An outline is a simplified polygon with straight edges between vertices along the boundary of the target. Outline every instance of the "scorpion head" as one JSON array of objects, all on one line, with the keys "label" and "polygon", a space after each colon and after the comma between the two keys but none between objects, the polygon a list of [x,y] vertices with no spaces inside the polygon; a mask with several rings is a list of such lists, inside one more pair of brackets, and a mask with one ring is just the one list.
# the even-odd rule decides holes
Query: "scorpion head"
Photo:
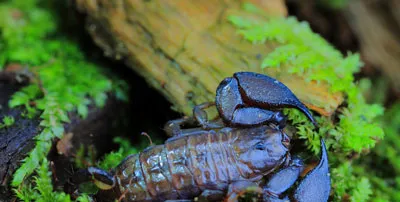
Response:
[{"label": "scorpion head", "polygon": [[290,157],[289,150],[290,139],[285,133],[280,130],[269,127],[264,125],[259,127],[245,129],[240,130],[233,144],[234,151],[236,155],[237,160],[241,166],[240,167],[242,173],[249,178],[270,173],[286,161]]}]

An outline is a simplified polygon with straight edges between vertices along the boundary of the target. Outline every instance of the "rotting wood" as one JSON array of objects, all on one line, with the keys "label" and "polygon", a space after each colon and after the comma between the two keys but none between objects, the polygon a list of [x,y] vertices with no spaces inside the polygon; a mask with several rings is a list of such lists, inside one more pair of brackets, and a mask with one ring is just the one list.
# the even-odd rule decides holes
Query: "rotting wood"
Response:
[{"label": "rotting wood", "polygon": [[[307,106],[321,114],[327,116],[333,113],[337,107],[344,99],[340,93],[331,94],[326,83],[307,83],[304,78],[284,73],[284,69],[261,69],[260,65],[264,56],[273,50],[276,44],[268,41],[264,44],[252,44],[244,40],[237,34],[235,29],[227,20],[227,16],[234,14],[244,14],[240,7],[244,1],[235,1],[231,0],[219,1],[215,0],[209,1],[166,1],[154,0],[150,1],[120,0],[111,1],[105,0],[75,0],[77,8],[82,12],[87,14],[87,28],[93,39],[104,51],[105,55],[118,59],[124,60],[129,66],[146,79],[149,84],[160,92],[173,104],[174,108],[187,114],[191,113],[193,105],[208,101],[213,101],[216,87],[223,78],[229,76],[238,71],[251,71],[264,73],[276,78],[286,84]],[[253,0],[252,3],[274,16],[285,16],[287,11],[283,0]]]}]

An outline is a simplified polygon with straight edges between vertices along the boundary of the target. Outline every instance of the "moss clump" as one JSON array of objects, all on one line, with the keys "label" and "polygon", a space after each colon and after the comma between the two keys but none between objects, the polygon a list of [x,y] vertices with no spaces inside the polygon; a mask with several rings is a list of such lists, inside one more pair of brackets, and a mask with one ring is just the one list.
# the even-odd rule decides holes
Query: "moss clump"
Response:
[{"label": "moss clump", "polygon": [[0,129],[3,128],[5,128],[13,125],[15,121],[14,117],[10,116],[4,116],[2,120],[2,124],[0,121]]},{"label": "moss clump", "polygon": [[362,165],[363,169],[359,173],[369,176],[374,191],[372,195],[372,201],[400,201],[400,161],[399,157],[400,153],[400,139],[399,135],[400,127],[400,102],[397,102],[390,107],[382,118],[381,120],[385,133],[385,140],[379,143],[369,156],[363,159],[361,159],[356,163],[361,167]]},{"label": "moss clump", "polygon": [[15,193],[20,200],[27,201],[61,201],[66,202],[71,201],[70,196],[62,192],[57,192],[53,191],[52,179],[51,178],[51,173],[49,170],[49,164],[46,158],[43,158],[40,163],[39,167],[35,169],[37,176],[34,177],[35,188],[32,188],[31,185],[26,182],[25,186],[21,186],[20,189],[15,189]]},{"label": "moss clump", "polygon": [[[75,43],[64,37],[58,35],[58,27],[59,20],[51,13],[52,8],[51,1],[31,0],[17,0],[0,3],[0,70],[11,63],[17,63],[21,65],[21,71],[29,70],[32,83],[14,94],[9,103],[10,107],[23,106],[26,110],[26,115],[31,117],[39,115],[42,120],[40,124],[42,131],[35,137],[36,146],[23,161],[21,167],[15,172],[12,182],[12,186],[16,187],[16,193],[19,199],[27,201],[39,200],[41,195],[42,200],[47,201],[68,201],[69,197],[62,193],[52,192],[51,180],[48,176],[48,164],[46,158],[52,144],[52,140],[57,137],[61,138],[64,133],[64,124],[69,122],[68,112],[76,112],[83,118],[87,117],[89,104],[93,103],[98,107],[103,107],[107,98],[107,92],[114,91],[117,97],[124,98],[124,83],[107,77],[99,69],[96,65],[88,61]],[[34,179],[34,188],[30,182],[23,181],[35,171],[37,175]]]},{"label": "moss clump", "polygon": [[[300,75],[309,81],[325,82],[329,84],[331,93],[340,92],[347,96],[346,107],[339,109],[339,121],[334,123],[331,117],[318,117],[317,120],[320,126],[318,132],[313,130],[313,126],[302,113],[296,110],[284,110],[288,117],[298,129],[298,138],[306,139],[308,147],[316,153],[320,152],[319,139],[323,136],[327,145],[335,154],[330,156],[330,163],[333,164],[332,179],[334,183],[350,179],[349,175],[357,178],[347,169],[350,165],[346,156],[353,153],[360,153],[374,147],[377,141],[383,138],[384,133],[381,127],[376,123],[375,118],[383,114],[383,106],[375,104],[367,104],[360,89],[354,81],[353,74],[359,71],[362,65],[358,54],[349,54],[345,57],[320,36],[312,31],[307,23],[297,21],[294,17],[282,18],[272,18],[264,15],[266,19],[257,21],[243,16],[230,16],[229,20],[239,29],[238,33],[248,40],[254,43],[262,43],[267,40],[274,40],[280,45],[265,57],[260,68],[280,68],[292,74]],[[370,182],[366,176],[356,182],[345,185],[337,184],[336,190],[345,190],[335,192],[335,199],[339,200],[345,192],[355,198],[354,201],[366,201],[371,194],[365,194],[362,198],[359,193],[371,193]],[[262,11],[250,4],[245,4],[243,9],[263,15]]]},{"label": "moss clump", "polygon": [[141,147],[145,148],[145,146],[139,146],[139,148],[136,146],[131,145],[129,140],[124,139],[120,137],[115,137],[113,141],[118,144],[119,144],[119,148],[118,151],[112,152],[105,155],[103,159],[97,163],[97,166],[105,170],[109,170],[116,167],[123,159],[130,155],[135,154],[139,152]]}]

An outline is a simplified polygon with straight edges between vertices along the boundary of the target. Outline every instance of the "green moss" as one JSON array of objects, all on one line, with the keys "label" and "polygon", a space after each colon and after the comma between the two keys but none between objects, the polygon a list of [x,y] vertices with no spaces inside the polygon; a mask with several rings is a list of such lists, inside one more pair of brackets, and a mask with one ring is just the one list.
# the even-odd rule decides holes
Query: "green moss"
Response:
[{"label": "green moss", "polygon": [[76,201],[81,202],[92,202],[93,201],[88,195],[84,194],[83,194],[79,196]]},{"label": "green moss", "polygon": [[0,8],[0,21],[1,35],[0,48],[1,52],[0,59],[0,68],[2,68],[7,61],[20,62],[29,65],[42,65],[48,62],[52,57],[52,51],[49,49],[54,49],[54,45],[50,39],[47,43],[41,43],[39,40],[47,39],[48,35],[53,34],[56,29],[56,22],[50,12],[44,9],[37,7],[37,3],[44,3],[38,0],[26,0],[28,1],[16,0],[18,1],[13,1],[1,3]]},{"label": "green moss", "polygon": [[3,128],[5,128],[13,125],[15,121],[14,118],[15,117],[9,116],[4,116],[2,120],[2,124],[0,121],[0,129]]},{"label": "green moss", "polygon": [[34,178],[35,187],[31,187],[33,186],[25,181],[22,187],[21,185],[18,189],[15,189],[15,193],[19,199],[27,202],[34,201],[42,202],[48,201],[67,202],[71,201],[70,196],[62,192],[53,191],[53,186],[51,178],[51,172],[49,172],[49,167],[47,159],[43,158],[39,166],[36,170],[37,174]]},{"label": "green moss", "polygon": [[[307,147],[318,154],[320,146],[319,141],[320,137],[324,138],[328,147],[336,153],[329,158],[337,175],[333,175],[333,182],[351,179],[357,179],[352,172],[346,172],[339,168],[351,167],[346,157],[354,152],[359,153],[366,151],[374,147],[377,141],[383,138],[384,132],[375,119],[384,113],[383,106],[376,104],[367,104],[361,90],[355,82],[353,74],[359,71],[362,64],[358,54],[349,53],[345,57],[321,37],[312,31],[307,22],[299,22],[295,17],[279,18],[268,17],[265,13],[265,21],[257,21],[240,16],[230,16],[229,21],[238,28],[238,33],[248,40],[254,43],[263,43],[268,39],[276,42],[280,45],[263,59],[261,68],[283,68],[289,73],[299,75],[309,81],[325,82],[329,84],[331,93],[340,92],[346,96],[346,107],[338,109],[340,121],[333,123],[333,117],[317,117],[320,128],[317,132],[305,116],[297,110],[284,110],[289,119],[298,129],[297,137],[307,140]],[[352,201],[367,201],[371,194],[370,183],[368,177],[363,177],[355,183],[351,183],[347,186],[343,185],[336,187],[335,199],[341,198],[344,193],[351,194]],[[264,14],[251,4],[245,4],[244,9],[252,13]],[[366,192],[361,196],[361,192]]]},{"label": "green moss", "polygon": [[[38,194],[44,197],[43,200],[52,201],[67,200],[65,194],[52,194],[51,178],[46,178],[48,167],[46,157],[51,147],[53,138],[61,138],[64,133],[64,124],[69,122],[68,112],[76,112],[84,119],[88,113],[88,106],[93,103],[98,107],[104,106],[107,98],[107,93],[113,91],[118,98],[126,99],[125,90],[126,83],[106,77],[100,70],[97,65],[88,61],[75,42],[71,41],[64,37],[58,35],[58,18],[51,13],[50,1],[32,0],[16,0],[0,3],[0,70],[9,63],[17,63],[31,72],[33,82],[13,95],[9,103],[10,107],[23,106],[26,110],[26,115],[30,117],[40,116],[42,131],[35,137],[36,146],[23,161],[20,167],[13,175],[12,186],[17,187],[16,194],[22,200],[39,199],[34,197]],[[36,170],[35,187],[24,181]]]},{"label": "green moss", "polygon": [[371,184],[368,178],[364,176],[363,172],[361,167],[354,166],[349,162],[345,162],[337,167],[332,169],[331,173],[332,177],[332,185],[334,186],[337,197],[336,198],[337,201],[343,201],[347,197],[352,201],[356,202],[363,201],[367,201],[372,194]]},{"label": "green moss", "polygon": [[113,141],[118,144],[119,144],[119,148],[118,151],[109,153],[104,156],[103,160],[97,163],[97,166],[105,170],[109,170],[116,167],[123,159],[132,154],[135,154],[139,152],[141,148],[146,148],[143,146],[135,146],[131,145],[129,140],[119,137],[115,137]]},{"label": "green moss", "polygon": [[381,120],[385,131],[385,141],[380,142],[372,152],[371,156],[357,163],[365,167],[365,173],[371,177],[371,183],[375,190],[372,197],[374,201],[400,201],[400,158],[399,160],[400,152],[400,139],[399,135],[400,127],[400,102],[397,102],[389,108]]}]

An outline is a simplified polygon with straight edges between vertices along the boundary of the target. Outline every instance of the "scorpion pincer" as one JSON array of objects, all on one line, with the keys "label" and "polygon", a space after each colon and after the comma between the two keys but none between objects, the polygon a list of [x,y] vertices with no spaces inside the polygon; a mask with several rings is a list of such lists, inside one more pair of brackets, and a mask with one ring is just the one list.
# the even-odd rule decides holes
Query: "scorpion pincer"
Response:
[{"label": "scorpion pincer", "polygon": [[[311,113],[294,95],[288,88],[281,83],[267,76],[249,72],[235,73],[234,78],[228,78],[221,82],[217,90],[216,102],[203,104],[195,107],[193,111],[193,116],[170,121],[166,125],[165,130],[171,137],[162,145],[151,146],[139,153],[128,156],[114,169],[110,173],[98,168],[91,167],[79,171],[70,179],[66,188],[68,193],[77,192],[77,185],[83,182],[92,180],[105,193],[100,196],[106,196],[113,200],[118,197],[124,201],[193,201],[220,201],[224,199],[230,202],[238,201],[238,196],[249,191],[257,193],[262,196],[261,200],[265,202],[272,201],[308,201],[323,202],[328,200],[330,189],[330,180],[327,153],[323,140],[321,138],[321,155],[319,163],[299,182],[295,188],[291,188],[298,180],[304,166],[302,160],[290,155],[290,140],[283,130],[286,118],[279,110],[284,107],[294,107],[300,110],[316,125]],[[220,119],[216,121],[207,121],[207,114],[204,109],[213,105],[217,107]],[[267,87],[272,91],[265,98],[258,92],[262,86]],[[182,125],[195,125],[202,127],[182,129]],[[265,175],[268,180],[264,181]],[[279,111],[268,111],[274,109]]]}]

